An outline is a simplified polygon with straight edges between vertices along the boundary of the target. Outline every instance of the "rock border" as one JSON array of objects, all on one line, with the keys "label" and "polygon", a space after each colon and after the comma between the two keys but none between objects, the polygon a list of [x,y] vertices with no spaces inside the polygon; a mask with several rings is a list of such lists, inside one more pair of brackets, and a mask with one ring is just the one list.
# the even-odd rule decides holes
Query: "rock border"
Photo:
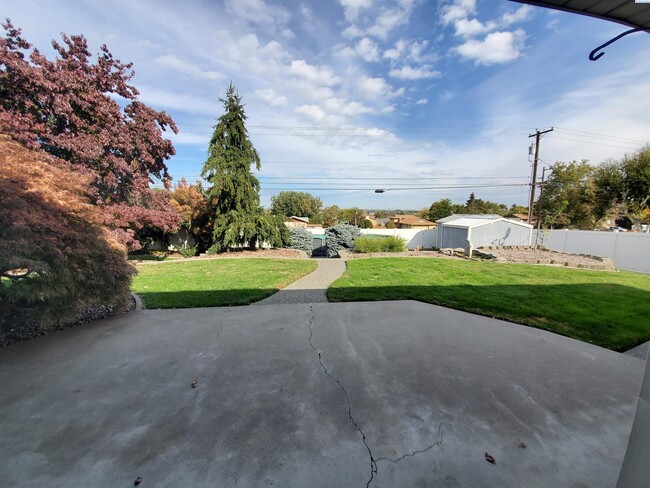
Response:
[{"label": "rock border", "polygon": [[[614,263],[610,258],[586,254],[574,254],[566,253],[544,247],[522,246],[483,246],[474,250],[474,254],[480,258],[494,260],[498,262],[510,262],[526,264],[549,265],[562,266],[579,269],[586,269],[606,271],[611,271],[616,270]],[[508,261],[501,259],[496,255],[484,251],[487,250],[519,250],[523,251],[534,250],[538,250],[550,253],[558,257],[554,258],[548,259],[527,259],[512,261]],[[596,261],[593,264],[589,263],[573,263],[565,257],[574,256]]]}]

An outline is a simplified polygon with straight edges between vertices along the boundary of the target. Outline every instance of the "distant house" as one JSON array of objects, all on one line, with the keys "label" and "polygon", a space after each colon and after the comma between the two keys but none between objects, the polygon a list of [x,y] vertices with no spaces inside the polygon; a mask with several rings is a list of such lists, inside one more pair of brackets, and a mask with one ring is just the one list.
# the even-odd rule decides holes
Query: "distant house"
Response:
[{"label": "distant house", "polygon": [[530,246],[532,238],[532,226],[514,219],[508,219],[496,214],[471,215],[467,214],[454,214],[454,215],[438,220],[438,248],[464,248],[466,255],[471,256],[474,249],[484,246]]},{"label": "distant house", "polygon": [[290,216],[286,222],[285,220],[285,225],[287,225],[287,227],[306,228],[308,227],[309,223],[309,219],[308,217],[304,217]]},{"label": "distant house", "polygon": [[[526,223],[528,223],[528,216],[527,214],[517,213],[511,213],[513,214],[506,215],[506,218],[514,220],[517,220]],[[531,221],[531,226],[532,224],[534,228],[535,227],[537,222],[537,218],[536,215],[533,215]]]},{"label": "distant house", "polygon": [[389,218],[389,220],[395,224],[395,228],[402,229],[432,229],[436,228],[437,224],[421,218],[411,214],[405,215],[396,215]]},{"label": "distant house", "polygon": [[372,223],[373,228],[378,228],[382,226],[382,224],[376,219],[366,216],[365,219],[366,220],[370,221],[371,225]]}]

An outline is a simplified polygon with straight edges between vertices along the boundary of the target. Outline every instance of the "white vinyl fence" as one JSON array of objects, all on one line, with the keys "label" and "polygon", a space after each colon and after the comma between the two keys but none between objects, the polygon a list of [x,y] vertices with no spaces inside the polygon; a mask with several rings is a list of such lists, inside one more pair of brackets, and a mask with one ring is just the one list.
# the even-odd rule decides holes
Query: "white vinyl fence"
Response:
[{"label": "white vinyl fence", "polygon": [[540,238],[536,240],[535,230],[533,237],[533,244],[537,243],[553,250],[576,254],[586,254],[611,258],[617,268],[645,273],[650,273],[650,233],[637,233],[594,231],[560,230],[552,230],[548,231],[544,240],[544,233],[540,232]]},{"label": "white vinyl fence", "polygon": [[419,229],[361,229],[361,235],[368,235],[399,236],[407,242],[407,249],[414,250],[418,245],[420,249],[430,249],[437,245],[437,229],[417,230]]}]

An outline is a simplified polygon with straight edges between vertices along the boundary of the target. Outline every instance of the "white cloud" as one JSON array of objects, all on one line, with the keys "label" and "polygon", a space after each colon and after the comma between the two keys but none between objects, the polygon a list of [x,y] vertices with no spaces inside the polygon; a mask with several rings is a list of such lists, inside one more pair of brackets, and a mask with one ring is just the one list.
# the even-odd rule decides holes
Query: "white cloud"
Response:
[{"label": "white cloud", "polygon": [[259,89],[254,91],[255,96],[269,105],[273,107],[278,107],[286,105],[288,101],[286,97],[276,94],[273,89]]},{"label": "white cloud", "polygon": [[342,115],[354,117],[366,113],[370,113],[374,110],[358,102],[350,102],[341,98],[330,98],[325,100],[323,104],[325,108],[331,112],[334,112]]},{"label": "white cloud", "polygon": [[378,78],[362,77],[358,82],[359,87],[362,92],[369,98],[374,98],[378,97],[382,95],[389,89],[390,85],[382,78]]},{"label": "white cloud", "polygon": [[218,72],[210,70],[204,71],[193,64],[187,61],[180,59],[173,55],[163,55],[165,56],[160,56],[155,60],[157,65],[167,68],[172,69],[185,74],[193,78],[200,79],[216,80],[225,79],[224,75]]},{"label": "white cloud", "polygon": [[398,69],[390,69],[389,75],[395,78],[409,80],[413,80],[433,78],[437,78],[441,75],[440,71],[431,69],[431,66],[425,65],[418,67],[413,67],[408,65]]},{"label": "white cloud", "polygon": [[454,22],[455,34],[462,37],[469,37],[485,33],[495,29],[497,27],[495,22],[491,21],[483,23],[476,19],[470,19],[462,18]]},{"label": "white cloud", "polygon": [[277,5],[270,6],[265,4],[264,0],[226,0],[225,5],[227,11],[237,18],[246,22],[261,25],[272,25],[277,24],[284,25],[290,20],[290,14],[286,9]]},{"label": "white cloud", "polygon": [[295,38],[295,36],[294,32],[290,29],[286,28],[288,29],[281,30],[283,31],[281,33],[284,38],[290,40]]},{"label": "white cloud", "polygon": [[359,41],[355,47],[355,51],[365,60],[369,62],[379,61],[379,49],[376,43],[369,38],[365,37]]},{"label": "white cloud", "polygon": [[362,30],[357,26],[353,24],[352,24],[342,31],[342,35],[347,38],[352,39],[365,36],[364,35],[363,30]]},{"label": "white cloud", "polygon": [[395,111],[396,107],[395,105],[390,105],[385,107],[380,111],[383,113],[391,113]]},{"label": "white cloud", "polygon": [[399,39],[396,43],[394,48],[389,49],[384,52],[383,56],[388,59],[395,60],[399,58],[404,52],[407,46],[407,42],[403,39]]},{"label": "white cloud", "polygon": [[508,12],[503,15],[501,19],[504,24],[509,25],[527,20],[533,12],[532,6],[527,5],[523,5],[513,12]]},{"label": "white cloud", "polygon": [[367,29],[367,33],[381,39],[386,39],[391,31],[400,26],[408,22],[413,8],[413,0],[398,0],[399,7],[395,8],[386,8],[382,9],[380,14],[376,19],[374,25]]},{"label": "white cloud", "polygon": [[525,36],[525,32],[520,29],[513,32],[507,31],[500,31],[489,34],[481,41],[473,39],[469,40],[453,49],[463,57],[472,60],[478,65],[483,65],[502,64],[518,58],[523,47]]},{"label": "white cloud", "polygon": [[475,12],[476,0],[456,0],[453,4],[444,6],[442,9],[441,21],[446,25],[453,23],[458,20],[466,18],[471,14]]},{"label": "white cloud", "polygon": [[296,95],[303,98],[307,98],[313,100],[320,100],[331,97],[335,94],[332,89],[328,87],[316,85],[304,79],[296,79],[288,81],[289,86]]},{"label": "white cloud", "polygon": [[339,116],[329,114],[323,110],[319,105],[302,105],[294,109],[295,113],[302,116],[306,119],[313,122],[329,125],[339,125],[343,123],[344,119]]},{"label": "white cloud", "polygon": [[317,122],[323,121],[326,117],[326,113],[317,105],[303,105],[296,107],[294,111],[298,114],[302,115],[311,120]]},{"label": "white cloud", "polygon": [[428,104],[428,99],[424,98],[420,99],[416,102],[416,105],[424,105]]},{"label": "white cloud", "polygon": [[185,113],[194,114],[200,114],[212,116],[219,107],[218,96],[216,92],[213,98],[199,97],[175,91],[161,89],[148,85],[139,85],[138,90],[140,93],[139,100],[144,103],[151,106],[157,110],[177,110]]},{"label": "white cloud", "polygon": [[451,100],[455,97],[455,92],[451,90],[445,90],[439,97],[441,102],[447,102]]},{"label": "white cloud", "polygon": [[345,17],[348,21],[354,21],[357,17],[362,9],[367,9],[372,6],[373,0],[339,0],[344,9],[344,13]]},{"label": "white cloud", "polygon": [[341,83],[341,78],[335,75],[335,74],[331,68],[327,66],[320,66],[312,65],[302,60],[293,60],[289,68],[289,72],[308,81],[317,85],[324,86],[333,86]]}]

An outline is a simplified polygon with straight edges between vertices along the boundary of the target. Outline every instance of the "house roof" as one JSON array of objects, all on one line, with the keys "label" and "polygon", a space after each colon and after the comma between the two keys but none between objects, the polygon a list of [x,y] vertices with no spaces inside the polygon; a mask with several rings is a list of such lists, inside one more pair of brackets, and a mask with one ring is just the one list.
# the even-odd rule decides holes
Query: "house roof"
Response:
[{"label": "house roof", "polygon": [[306,223],[309,223],[309,219],[308,217],[304,217],[292,216],[288,218],[290,219],[288,220],[295,220]]},{"label": "house roof", "polygon": [[497,214],[453,214],[449,216],[435,221],[440,224],[442,223],[446,223],[461,219],[486,220],[488,221],[498,219],[503,217]]},{"label": "house roof", "polygon": [[632,27],[650,30],[650,3],[638,3],[632,0],[511,0],[517,2],[590,16],[615,22]]},{"label": "house roof", "polygon": [[528,215],[526,214],[518,213],[514,213],[507,216],[510,218],[516,218],[522,220],[526,220],[528,219]]},{"label": "house roof", "polygon": [[409,225],[426,226],[431,226],[436,224],[429,221],[421,218],[414,215],[410,215],[396,215],[391,217],[391,219],[399,219],[398,223],[403,224]]},{"label": "house roof", "polygon": [[490,224],[501,221],[504,221],[515,225],[522,226],[532,229],[534,226],[515,220],[507,219],[503,217],[500,217],[496,219],[486,219],[464,218],[459,219],[442,224],[447,227],[468,228],[473,228]]}]

